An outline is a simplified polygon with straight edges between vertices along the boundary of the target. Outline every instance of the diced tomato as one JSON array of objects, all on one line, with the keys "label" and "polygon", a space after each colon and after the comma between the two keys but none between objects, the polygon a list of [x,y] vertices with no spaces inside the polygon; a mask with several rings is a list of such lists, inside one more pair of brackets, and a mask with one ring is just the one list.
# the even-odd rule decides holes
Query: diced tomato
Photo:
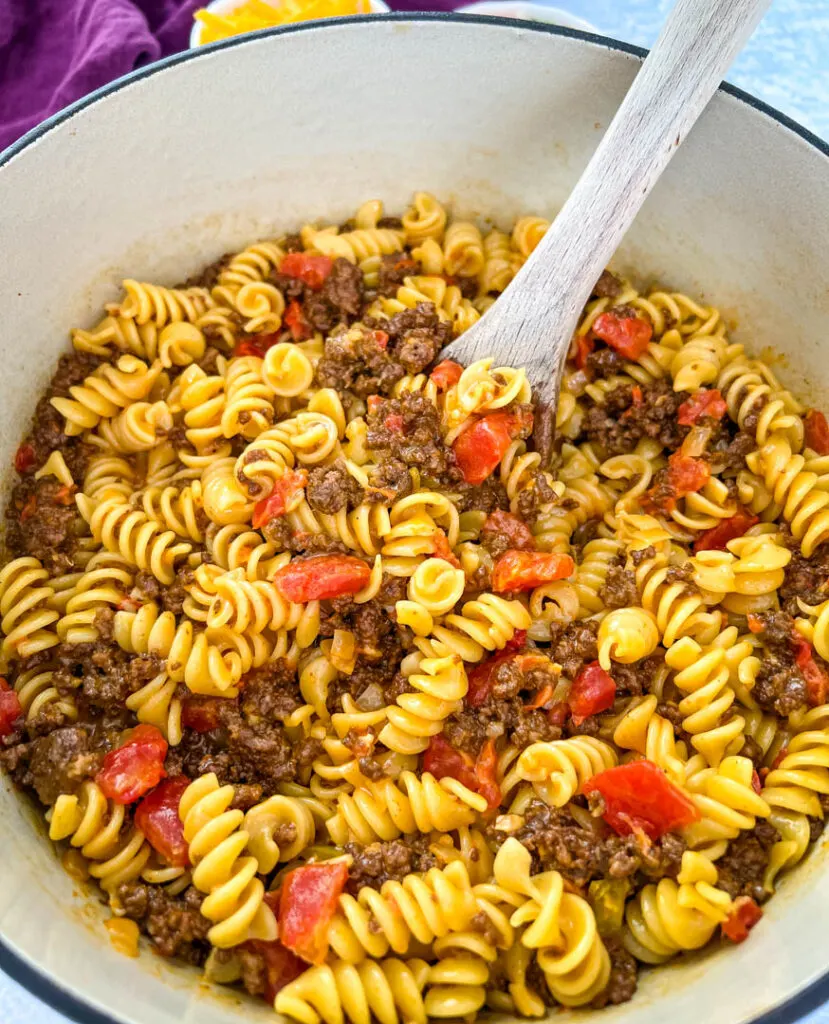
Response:
[{"label": "diced tomato", "polygon": [[578,369],[583,370],[586,365],[587,357],[592,353],[595,348],[595,339],[589,335],[578,335],[575,342],[576,345],[574,358],[575,364]]},{"label": "diced tomato", "polygon": [[829,454],[829,424],[824,414],[818,410],[812,409],[807,414],[804,421],[805,431],[805,443],[807,447],[812,449],[819,455]]},{"label": "diced tomato", "polygon": [[695,552],[710,550],[726,551],[728,542],[742,536],[759,521],[758,517],[748,512],[744,509],[738,509],[734,516],[721,521],[718,525],[702,533],[696,540],[693,546]]},{"label": "diced tomato", "polygon": [[14,459],[14,467],[18,473],[22,474],[34,466],[35,454],[33,447],[28,444],[21,444],[16,453]]},{"label": "diced tomato", "polygon": [[515,550],[534,550],[536,546],[534,538],[530,529],[523,521],[513,514],[497,509],[487,516],[481,531],[482,538],[489,536],[499,535],[505,538],[509,548]]},{"label": "diced tomato", "polygon": [[453,554],[446,535],[443,531],[436,531],[432,536],[433,551],[434,557],[447,561],[456,568],[460,568],[460,560]]},{"label": "diced tomato", "polygon": [[491,579],[492,589],[497,592],[512,592],[529,590],[543,584],[572,576],[575,568],[574,562],[571,556],[557,553],[513,550],[508,550],[496,560]]},{"label": "diced tomato", "polygon": [[471,790],[485,796],[491,809],[499,805],[501,795],[495,779],[496,756],[494,741],[485,743],[476,761],[469,755],[452,747],[442,734],[438,734],[430,739],[430,744],[424,753],[423,771],[431,774],[438,780],[445,777],[453,778]]},{"label": "diced tomato", "polygon": [[677,452],[669,457],[669,463],[668,476],[677,498],[684,497],[701,489],[710,478],[710,469],[707,463],[701,459],[682,455]]},{"label": "diced tomato", "polygon": [[133,729],[129,737],[123,745],[105,756],[102,767],[95,779],[105,796],[120,804],[129,804],[138,799],[154,787],[165,777],[164,760],[169,746],[156,726],[142,724]]},{"label": "diced tomato", "polygon": [[765,622],[759,617],[752,613],[748,613],[746,617],[749,630],[754,634],[759,634],[765,631]]},{"label": "diced tomato", "polygon": [[136,807],[134,819],[137,827],[143,834],[152,847],[173,866],[184,867],[189,863],[188,844],[184,837],[183,824],[179,815],[179,804],[183,793],[191,781],[182,775],[163,781],[144,797]]},{"label": "diced tomato", "polygon": [[570,714],[569,704],[565,702],[558,702],[549,709],[547,713],[548,720],[555,726],[562,727],[565,723]]},{"label": "diced tomato", "polygon": [[752,773],[751,784],[753,790],[754,790],[759,796],[762,790],[762,784],[758,773],[755,769]]},{"label": "diced tomato", "polygon": [[284,256],[279,269],[282,274],[302,281],[310,288],[315,291],[320,290],[331,271],[333,266],[333,260],[327,256],[304,253],[289,253]]},{"label": "diced tomato", "polygon": [[652,839],[656,839],[668,832],[699,820],[701,814],[684,792],[668,780],[662,770],[649,760],[639,760],[604,771],[594,776],[584,784],[582,791],[585,795],[600,793],[604,803],[603,818],[620,836],[642,831]]},{"label": "diced tomato", "polygon": [[531,701],[523,705],[526,710],[534,710],[543,707],[552,697],[555,692],[552,683],[547,683],[539,690]]},{"label": "diced tomato", "polygon": [[275,572],[272,578],[277,590],[286,600],[296,603],[306,603],[313,600],[321,600],[358,592],[368,584],[371,573],[369,566],[358,557],[336,554],[329,554],[295,559]]},{"label": "diced tomato", "polygon": [[268,350],[279,342],[281,335],[277,332],[271,333],[259,334],[251,338],[242,340],[236,344],[232,353],[234,357],[245,356],[256,356],[262,359]]},{"label": "diced tomato", "polygon": [[297,868],[287,874],[283,882],[278,913],[279,934],[282,943],[304,960],[313,964],[323,963],[328,950],[328,929],[348,877],[348,867],[344,862],[338,861],[331,863],[311,864]]},{"label": "diced tomato", "polygon": [[724,416],[727,410],[727,406],[719,390],[715,389],[702,389],[693,393],[688,400],[679,406],[677,419],[678,425],[691,426],[697,424],[699,420],[705,417],[720,419]]},{"label": "diced tomato", "polygon": [[273,492],[265,499],[257,503],[254,507],[252,518],[253,528],[260,529],[271,520],[282,516],[288,511],[294,498],[307,485],[308,473],[303,469],[298,471],[286,470],[282,477],[276,482]]},{"label": "diced tomato", "polygon": [[829,694],[829,676],[815,660],[812,647],[800,634],[794,633],[792,639],[795,655],[795,662],[801,673],[806,683],[808,701],[811,706],[816,707],[825,703]]},{"label": "diced tomato", "polygon": [[489,738],[484,744],[475,762],[475,770],[476,784],[474,789],[487,800],[488,808],[491,810],[498,807],[501,802],[501,791],[496,780],[497,758],[495,739]]},{"label": "diced tomato", "polygon": [[13,730],[14,724],[23,712],[18,695],[10,686],[5,678],[0,677],[0,738],[9,735]]},{"label": "diced tomato", "polygon": [[594,661],[581,669],[573,682],[568,697],[568,702],[575,725],[579,725],[587,718],[611,707],[616,697],[616,684],[612,677],[602,669],[598,661]]},{"label": "diced tomato", "polygon": [[518,413],[497,412],[485,416],[464,432],[457,438],[452,447],[459,467],[467,483],[477,485],[486,480],[498,465],[515,437],[525,429],[532,429],[532,416]]},{"label": "diced tomato", "polygon": [[523,630],[518,630],[504,648],[498,654],[483,661],[468,673],[468,691],[465,699],[468,706],[473,707],[478,707],[484,704],[492,689],[494,672],[497,667],[512,658],[525,645],[527,633]]},{"label": "diced tomato", "polygon": [[74,504],[74,496],[75,490],[74,486],[64,485],[54,494],[53,502],[58,505],[67,506]]},{"label": "diced tomato", "polygon": [[631,360],[635,360],[641,357],[647,349],[653,333],[651,323],[635,315],[623,315],[612,310],[599,315],[592,325],[592,333],[625,358]]},{"label": "diced tomato", "polygon": [[263,998],[272,1005],[279,991],[307,970],[307,964],[278,940],[267,942],[259,940],[249,940],[240,948],[249,948],[263,959],[265,971]]},{"label": "diced tomato", "polygon": [[735,900],[732,909],[726,921],[721,924],[722,935],[735,943],[741,943],[747,938],[751,929],[759,922],[763,915],[763,911],[751,897],[741,896]]},{"label": "diced tomato", "polygon": [[770,768],[773,770],[778,769],[788,755],[788,746],[783,746],[778,753],[771,764]]},{"label": "diced tomato", "polygon": [[141,606],[141,602],[134,598],[127,596],[119,601],[116,607],[118,611],[137,612]]},{"label": "diced tomato", "polygon": [[300,341],[311,337],[313,331],[311,326],[305,319],[300,303],[294,298],[288,305],[283,318],[285,323],[288,327],[294,341]]},{"label": "diced tomato", "polygon": [[371,333],[374,340],[380,349],[384,350],[387,348],[389,340],[389,335],[387,332],[380,330],[373,330]]},{"label": "diced tomato", "polygon": [[367,399],[367,408],[369,413],[376,413],[383,400],[380,395],[370,395]]},{"label": "diced tomato", "polygon": [[206,733],[219,727],[221,723],[220,710],[223,698],[219,698],[192,696],[187,696],[182,703],[182,714],[181,719],[182,725],[198,733]]},{"label": "diced tomato", "polygon": [[463,366],[452,360],[448,359],[442,361],[434,368],[430,374],[430,378],[441,392],[447,391],[459,381],[463,371]]},{"label": "diced tomato", "polygon": [[642,405],[644,401],[644,397],[642,389],[640,385],[634,385],[631,389],[631,394],[634,406],[638,406]]},{"label": "diced tomato", "polygon": [[404,420],[403,415],[396,413],[392,413],[385,417],[383,424],[384,428],[392,433],[403,434]]},{"label": "diced tomato", "polygon": [[37,509],[37,497],[35,493],[32,493],[21,510],[20,513],[20,521],[24,522],[34,515]]}]

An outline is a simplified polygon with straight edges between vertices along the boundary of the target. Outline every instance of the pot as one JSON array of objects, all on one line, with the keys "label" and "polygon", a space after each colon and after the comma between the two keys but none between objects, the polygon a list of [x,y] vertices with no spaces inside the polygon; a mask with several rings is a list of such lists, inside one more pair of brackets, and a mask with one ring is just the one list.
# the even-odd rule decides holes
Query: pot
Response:
[{"label": "pot", "polygon": [[[108,86],[42,125],[0,157],[0,350],[4,367],[0,411],[0,464],[7,467],[71,327],[92,325],[103,303],[116,299],[122,277],[174,283],[234,247],[313,220],[342,221],[363,199],[382,196],[388,210],[402,210],[415,189],[428,189],[468,215],[505,222],[520,213],[555,214],[586,162],[640,65],[642,51],[595,36],[547,26],[463,16],[392,15],[298,25],[234,39],[162,61]],[[729,86],[717,95],[646,204],[616,261],[641,283],[658,281],[725,308],[736,326],[732,339],[775,354],[784,381],[807,401],[818,400],[829,389],[829,364],[823,346],[829,311],[829,150],[808,132]],[[106,913],[63,872],[45,834],[42,815],[3,779],[0,797],[0,931],[3,967],[43,998],[82,1021],[128,1024],[222,1024],[273,1019],[268,1006],[201,984],[194,971],[147,954],[134,961],[115,953],[100,922]],[[735,1024],[759,1020],[790,1021],[829,995],[824,923],[829,917],[829,873],[825,848],[820,844],[781,886],[748,942],[643,973],[635,1001],[603,1012],[603,1023]]]}]

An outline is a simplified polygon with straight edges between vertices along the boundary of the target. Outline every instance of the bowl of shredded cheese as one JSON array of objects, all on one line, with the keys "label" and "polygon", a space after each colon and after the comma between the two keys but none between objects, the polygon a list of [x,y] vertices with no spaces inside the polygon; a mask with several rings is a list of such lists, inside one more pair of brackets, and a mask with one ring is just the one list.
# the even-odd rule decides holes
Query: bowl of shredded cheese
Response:
[{"label": "bowl of shredded cheese", "polygon": [[386,12],[391,9],[381,0],[270,0],[214,0],[203,8],[196,11],[190,37],[190,46],[195,47],[226,38],[270,27],[339,16]]}]

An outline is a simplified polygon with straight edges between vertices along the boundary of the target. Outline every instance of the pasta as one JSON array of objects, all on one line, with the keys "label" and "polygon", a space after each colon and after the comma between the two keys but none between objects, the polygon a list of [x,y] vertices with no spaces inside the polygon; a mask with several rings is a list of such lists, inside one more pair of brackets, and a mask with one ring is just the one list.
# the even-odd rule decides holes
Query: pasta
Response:
[{"label": "pasta", "polygon": [[0,577],[0,764],[41,803],[66,868],[104,891],[114,945],[132,957],[144,943],[204,967],[208,982],[242,986],[300,1024],[425,1024],[494,1012],[540,1018],[553,1006],[595,1008],[634,996],[638,964],[655,965],[723,938],[741,942],[823,827],[829,789],[829,426],[820,412],[803,408],[764,362],[733,341],[721,312],[678,291],[639,288],[606,270],[577,324],[555,419],[560,442],[549,459],[533,445],[534,397],[526,369],[483,357],[463,367],[441,352],[495,303],[550,227],[544,216],[478,223],[421,191],[398,219],[371,197],[347,220],[317,221],[230,253],[183,286],[126,279],[122,299],[70,334],[71,344],[16,454]]}]

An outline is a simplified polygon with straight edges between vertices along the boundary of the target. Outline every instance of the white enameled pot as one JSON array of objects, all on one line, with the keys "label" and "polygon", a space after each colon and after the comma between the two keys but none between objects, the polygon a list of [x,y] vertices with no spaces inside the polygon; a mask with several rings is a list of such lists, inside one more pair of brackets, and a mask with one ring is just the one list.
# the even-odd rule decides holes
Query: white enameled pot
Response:
[{"label": "white enameled pot", "polygon": [[[601,38],[544,26],[458,16],[389,16],[307,24],[248,36],[174,57],[120,80],[46,123],[0,157],[0,464],[7,466],[71,326],[91,324],[124,276],[174,283],[228,250],[316,218],[341,221],[364,199],[382,196],[389,210],[402,210],[414,189],[429,189],[463,213],[507,222],[522,211],[554,215],[592,151],[639,66],[641,52]],[[735,321],[734,340],[780,355],[779,372],[807,401],[829,396],[825,335],[829,316],[829,150],[809,134],[735,90],[719,93],[649,199],[619,257],[617,266],[722,306]],[[206,987],[194,972],[147,953],[135,961],[115,954],[100,923],[104,914],[63,872],[44,834],[42,816],[3,780],[0,805],[0,963],[37,993],[84,1021],[144,1024],[219,1024],[272,1018],[266,1005]],[[636,1000],[592,1018],[605,1024],[733,1024],[767,1018],[783,1024],[829,995],[829,950],[824,936],[829,913],[829,858],[821,845],[783,885],[748,942],[643,974]]]}]

